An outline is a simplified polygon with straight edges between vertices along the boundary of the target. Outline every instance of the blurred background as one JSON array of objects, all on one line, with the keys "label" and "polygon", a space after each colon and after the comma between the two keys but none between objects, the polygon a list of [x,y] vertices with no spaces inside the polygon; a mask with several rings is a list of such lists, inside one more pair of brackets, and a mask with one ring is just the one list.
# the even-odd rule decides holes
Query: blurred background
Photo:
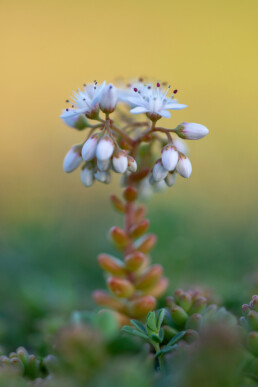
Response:
[{"label": "blurred background", "polygon": [[106,237],[108,229],[114,224],[121,225],[121,217],[113,213],[108,197],[111,192],[121,192],[118,179],[108,186],[97,184],[87,191],[80,182],[79,171],[67,176],[62,169],[63,157],[72,144],[81,142],[85,135],[65,126],[59,116],[72,92],[86,82],[107,80],[112,81],[120,76],[129,77],[147,76],[166,81],[179,90],[178,100],[188,105],[187,109],[173,113],[172,118],[162,123],[171,128],[183,121],[202,123],[210,129],[210,134],[201,141],[189,143],[193,172],[190,180],[179,179],[175,187],[153,197],[147,205],[152,231],[158,234],[158,243],[152,256],[153,262],[163,264],[170,279],[170,291],[179,286],[201,285],[212,289],[232,309],[239,313],[241,302],[247,302],[249,295],[257,289],[257,213],[257,167],[257,98],[258,90],[257,63],[257,18],[258,4],[256,0],[239,1],[169,0],[130,0],[125,1],[113,0],[59,0],[0,0],[1,73],[1,123],[0,160],[1,164],[0,219],[0,340],[11,349],[20,344],[36,346],[38,332],[44,328],[44,318],[52,316],[53,325],[60,317],[69,315],[73,309],[92,308],[91,291],[97,287],[105,287],[102,273],[96,262],[97,253],[104,251],[113,252]]}]

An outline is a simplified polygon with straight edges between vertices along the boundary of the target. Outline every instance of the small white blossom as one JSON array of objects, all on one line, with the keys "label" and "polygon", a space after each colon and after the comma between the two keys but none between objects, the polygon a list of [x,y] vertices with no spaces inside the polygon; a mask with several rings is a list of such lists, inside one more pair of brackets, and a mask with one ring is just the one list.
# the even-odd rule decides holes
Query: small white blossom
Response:
[{"label": "small white blossom", "polygon": [[196,140],[200,139],[206,136],[209,132],[209,131],[204,125],[193,123],[185,123],[185,122],[179,125],[178,124],[178,128],[176,132],[177,133],[179,137],[184,138],[182,139]]},{"label": "small white blossom", "polygon": [[180,153],[179,158],[176,168],[177,171],[180,175],[181,176],[185,178],[189,178],[192,172],[192,166],[190,161],[189,158],[182,154],[181,155]]},{"label": "small white blossom", "polygon": [[83,115],[71,115],[70,112],[65,109],[64,109],[62,113],[61,117],[65,124],[73,128],[75,128],[79,130],[81,130],[87,127],[88,125],[88,123],[85,116]]},{"label": "small white blossom", "polygon": [[108,136],[103,136],[98,143],[96,151],[96,155],[97,159],[101,161],[109,159],[112,155],[114,151],[114,143],[112,139]]},{"label": "small white blossom", "polygon": [[123,173],[127,170],[128,164],[127,152],[122,150],[118,150],[120,151],[115,152],[113,156],[112,161],[113,167],[115,172],[119,173]]},{"label": "small white blossom", "polygon": [[162,163],[164,167],[167,171],[171,171],[174,170],[178,161],[178,152],[176,148],[171,144],[167,144],[162,150]]},{"label": "small white blossom", "polygon": [[81,170],[81,180],[82,182],[85,187],[89,187],[93,184],[94,180],[94,175],[93,168],[90,168],[86,166],[86,167]]},{"label": "small white blossom", "polygon": [[71,108],[67,108],[60,117],[64,120],[71,122],[74,120],[78,119],[79,116],[83,114],[90,118],[94,118],[97,116],[99,107],[99,101],[104,88],[106,84],[105,80],[100,86],[95,82],[89,85],[84,85],[84,92],[78,89],[77,93],[73,91],[73,96],[71,97],[71,101],[67,101],[71,103]]},{"label": "small white blossom", "polygon": [[168,173],[168,170],[163,167],[161,159],[159,159],[155,164],[153,168],[152,175],[154,181],[157,182],[162,180],[165,179]]},{"label": "small white blossom", "polygon": [[172,172],[174,173],[169,173],[165,179],[165,183],[166,183],[168,187],[172,187],[175,184],[176,180],[176,176],[177,176],[176,172]]},{"label": "small white blossom", "polygon": [[104,87],[100,97],[99,104],[100,108],[104,113],[108,114],[113,112],[116,106],[118,99],[118,93],[116,88],[111,84],[108,85]]},{"label": "small white blossom", "polygon": [[108,171],[104,172],[106,171],[100,171],[98,170],[94,175],[95,179],[99,181],[100,182],[107,184],[109,184],[111,180],[111,176],[109,172]]},{"label": "small white blossom", "polygon": [[166,91],[162,89],[160,84],[158,82],[155,88],[153,85],[149,84],[143,86],[138,90],[137,86],[134,89],[134,95],[127,97],[126,101],[130,103],[134,108],[130,112],[134,114],[146,113],[150,119],[157,119],[161,117],[169,118],[171,115],[168,110],[179,110],[184,109],[188,105],[180,104],[174,99],[174,96],[177,91],[175,89],[170,98],[167,95],[170,88],[168,87]]},{"label": "small white blossom", "polygon": [[128,171],[132,172],[136,172],[137,168],[137,164],[135,159],[133,157],[129,156],[127,157],[128,161]]},{"label": "small white blossom", "polygon": [[92,160],[95,156],[98,143],[98,134],[94,134],[85,142],[82,148],[82,156],[83,160],[88,161]]},{"label": "small white blossom", "polygon": [[81,152],[81,146],[79,146],[75,145],[69,150],[64,159],[63,164],[63,168],[66,173],[69,173],[73,171],[80,165],[82,161]]}]

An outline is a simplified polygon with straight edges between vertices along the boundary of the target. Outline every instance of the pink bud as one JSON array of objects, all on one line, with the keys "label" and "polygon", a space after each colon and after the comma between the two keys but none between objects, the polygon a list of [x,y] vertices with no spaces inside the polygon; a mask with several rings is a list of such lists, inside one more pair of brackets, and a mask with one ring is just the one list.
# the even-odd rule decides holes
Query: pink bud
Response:
[{"label": "pink bud", "polygon": [[115,108],[117,103],[118,97],[118,93],[116,88],[111,84],[107,85],[107,87],[106,85],[101,94],[100,99],[99,105],[101,110],[105,113],[108,114],[114,111]]},{"label": "pink bud", "polygon": [[115,172],[120,173],[124,173],[127,169],[128,165],[127,152],[122,150],[119,150],[114,153],[112,160],[113,167]]},{"label": "pink bud", "polygon": [[96,150],[96,155],[97,159],[101,161],[109,159],[112,155],[114,151],[114,144],[112,139],[108,136],[103,136],[98,143]]},{"label": "pink bud", "polygon": [[180,154],[178,162],[176,168],[177,172],[183,177],[185,178],[189,178],[192,172],[192,166],[190,161],[188,157],[187,157],[182,154]]},{"label": "pink bud", "polygon": [[89,161],[95,158],[96,151],[98,139],[98,135],[96,134],[94,134],[85,142],[82,148],[82,157],[85,161]]},{"label": "pink bud", "polygon": [[63,163],[63,168],[66,173],[69,173],[73,171],[80,165],[82,161],[81,152],[81,146],[73,146],[68,152],[65,157]]},{"label": "pink bud", "polygon": [[209,132],[209,130],[204,126],[200,124],[192,123],[186,123],[184,122],[178,126],[178,128],[176,131],[179,137],[184,138],[182,139],[196,140],[200,139],[206,136]]},{"label": "pink bud", "polygon": [[171,144],[167,144],[162,150],[162,163],[164,168],[169,171],[173,171],[175,168],[178,161],[178,153],[176,148]]},{"label": "pink bud", "polygon": [[163,167],[162,163],[160,158],[155,164],[153,168],[152,174],[153,180],[157,182],[162,180],[165,179],[168,173],[168,170]]}]

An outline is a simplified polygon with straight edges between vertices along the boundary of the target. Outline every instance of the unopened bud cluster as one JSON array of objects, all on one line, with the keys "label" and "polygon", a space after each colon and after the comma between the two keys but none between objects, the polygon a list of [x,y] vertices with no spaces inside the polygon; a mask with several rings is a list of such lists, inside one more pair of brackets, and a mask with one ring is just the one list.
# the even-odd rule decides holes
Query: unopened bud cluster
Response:
[{"label": "unopened bud cluster", "polygon": [[33,379],[45,377],[50,374],[56,363],[56,358],[50,354],[43,359],[39,358],[32,354],[29,354],[27,350],[23,347],[19,347],[15,352],[11,352],[8,356],[0,355],[0,371],[19,375],[24,376],[29,379]]},{"label": "unopened bud cluster", "polygon": [[161,265],[150,265],[150,259],[149,254],[156,242],[156,236],[152,234],[146,234],[149,226],[149,222],[145,217],[145,212],[143,206],[136,206],[134,203],[137,197],[137,191],[134,187],[129,187],[124,190],[124,200],[120,200],[117,196],[113,195],[111,197],[112,204],[116,210],[128,217],[128,210],[130,219],[127,219],[125,229],[115,226],[111,228],[110,233],[111,239],[115,246],[123,255],[123,260],[117,258],[105,253],[99,255],[98,260],[100,266],[107,273],[107,285],[110,293],[100,290],[95,291],[93,296],[96,302],[100,305],[115,310],[120,321],[123,324],[128,322],[128,318],[144,318],[149,311],[154,309],[156,305],[156,298],[160,297],[166,290],[168,283],[167,279],[163,275],[163,269]]},{"label": "unopened bud cluster", "polygon": [[249,356],[247,356],[246,365],[246,371],[251,374],[255,375],[256,381],[258,378],[258,295],[254,295],[251,300],[249,304],[244,304],[242,307],[242,311],[243,315],[240,319],[240,322],[245,332],[244,339],[245,347],[249,352]]},{"label": "unopened bud cluster", "polygon": [[[175,89],[169,97],[170,86],[166,89],[159,82],[155,84],[141,80],[118,88],[111,84],[104,82],[99,86],[96,81],[92,84],[84,85],[84,91],[78,90],[72,97],[70,101],[71,107],[64,110],[61,117],[67,125],[79,130],[88,129],[89,134],[85,142],[73,146],[66,155],[63,165],[65,172],[70,173],[81,165],[81,179],[84,186],[89,187],[96,180],[103,183],[109,183],[111,179],[110,170],[125,175],[123,182],[127,186],[128,181],[133,182],[144,191],[148,185],[157,190],[167,186],[172,187],[175,183],[177,174],[185,178],[189,178],[192,172],[192,166],[187,154],[186,148],[179,139],[171,137],[172,133],[185,140],[196,140],[208,135],[208,130],[205,126],[194,123],[181,123],[174,129],[168,129],[161,127],[157,127],[157,123],[162,117],[169,118],[170,114],[169,110],[180,110],[186,108],[186,105],[178,103],[174,96],[179,92]],[[154,153],[152,144],[158,141],[161,146],[161,157],[153,163]],[[141,155],[141,144],[147,144],[148,151],[143,159]],[[119,105],[125,105],[130,108],[129,112],[120,113]],[[145,121],[138,121],[134,118],[136,114],[145,114]],[[167,143],[162,139],[162,135],[167,137]]]}]

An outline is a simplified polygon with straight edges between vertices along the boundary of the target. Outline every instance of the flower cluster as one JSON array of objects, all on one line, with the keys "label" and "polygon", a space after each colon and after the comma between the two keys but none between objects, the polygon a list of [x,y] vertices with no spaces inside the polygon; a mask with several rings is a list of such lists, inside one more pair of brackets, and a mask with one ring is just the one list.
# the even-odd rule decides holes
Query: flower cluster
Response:
[{"label": "flower cluster", "polygon": [[[124,175],[123,181],[125,185],[131,184],[139,187],[153,186],[155,190],[165,186],[172,187],[175,183],[177,174],[185,178],[189,178],[192,171],[192,166],[184,147],[179,139],[175,139],[171,134],[175,134],[180,138],[186,140],[194,140],[202,138],[208,134],[208,130],[205,126],[194,123],[182,123],[173,129],[167,129],[156,125],[161,118],[170,118],[170,110],[181,110],[188,106],[179,103],[175,98],[178,90],[174,89],[169,97],[169,93],[171,88],[159,83],[144,83],[142,78],[131,84],[117,88],[112,84],[104,82],[99,86],[95,80],[93,84],[85,85],[83,91],[78,90],[68,102],[72,105],[63,111],[61,117],[67,125],[79,130],[89,128],[89,134],[83,143],[75,145],[70,149],[65,157],[63,165],[65,172],[70,173],[82,165],[81,174],[82,183],[87,187],[91,186],[95,180],[104,183],[109,183],[111,179],[110,170]],[[155,153],[153,145],[156,141],[160,145],[160,157],[155,160]],[[135,120],[135,114],[145,114],[145,121],[139,121]],[[142,146],[146,146],[147,150],[143,157]],[[128,106],[130,113],[123,110],[123,106]],[[161,135],[166,135],[167,141],[165,142]],[[110,118],[110,113],[114,113],[114,118]],[[105,113],[102,118],[100,112]]]}]

